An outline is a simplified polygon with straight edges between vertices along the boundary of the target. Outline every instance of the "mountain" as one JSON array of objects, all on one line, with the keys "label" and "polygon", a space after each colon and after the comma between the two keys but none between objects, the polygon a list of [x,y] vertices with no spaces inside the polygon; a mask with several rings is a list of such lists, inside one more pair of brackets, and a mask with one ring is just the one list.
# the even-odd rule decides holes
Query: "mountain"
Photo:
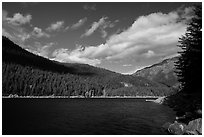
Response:
[{"label": "mountain", "polygon": [[135,76],[140,76],[156,82],[161,83],[168,86],[168,87],[172,87],[177,88],[179,84],[177,76],[175,72],[175,64],[174,64],[178,59],[178,57],[174,57],[172,58],[166,59],[158,63],[154,64],[150,66],[137,71],[132,75]]},{"label": "mountain", "polygon": [[2,40],[3,40],[2,45],[2,58],[3,62],[11,62],[25,66],[31,66],[34,68],[39,68],[43,70],[45,70],[62,73],[67,73],[81,75],[108,75],[113,73],[116,74],[115,72],[111,72],[111,71],[100,68],[98,68],[91,66],[87,64],[67,63],[62,63],[55,61],[47,59],[29,52],[29,51],[24,50],[23,48],[15,44],[11,41],[5,37],[3,37]]},{"label": "mountain", "polygon": [[55,61],[47,59],[29,52],[11,41],[8,38],[4,37],[2,39],[2,90],[3,96],[7,96],[11,94],[15,94],[25,96],[46,96],[50,95],[65,96],[105,96],[125,96],[146,95],[151,96],[158,95],[156,96],[171,94],[173,91],[165,85],[155,82],[146,79],[142,77],[134,76],[124,75],[101,68],[96,67],[85,64],[69,63],[62,63]]}]

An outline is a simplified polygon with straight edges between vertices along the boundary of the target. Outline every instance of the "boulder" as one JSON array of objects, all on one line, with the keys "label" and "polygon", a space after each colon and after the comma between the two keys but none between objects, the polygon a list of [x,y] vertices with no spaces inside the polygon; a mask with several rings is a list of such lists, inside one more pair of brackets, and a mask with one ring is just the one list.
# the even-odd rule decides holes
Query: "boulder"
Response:
[{"label": "boulder", "polygon": [[174,123],[169,125],[168,130],[169,133],[172,134],[176,135],[180,135],[184,134],[186,126],[186,125],[182,123],[178,123],[176,120]]},{"label": "boulder", "polygon": [[193,134],[197,135],[202,134],[202,118],[198,118],[198,119],[193,120],[189,122],[186,128],[186,133]]},{"label": "boulder", "polygon": [[170,134],[179,135],[201,135],[202,133],[202,118],[198,118],[198,119],[193,120],[188,123],[188,125],[184,124],[185,123],[180,123],[176,121],[172,124],[168,122],[169,123],[164,124],[163,127],[165,129],[167,129]]}]

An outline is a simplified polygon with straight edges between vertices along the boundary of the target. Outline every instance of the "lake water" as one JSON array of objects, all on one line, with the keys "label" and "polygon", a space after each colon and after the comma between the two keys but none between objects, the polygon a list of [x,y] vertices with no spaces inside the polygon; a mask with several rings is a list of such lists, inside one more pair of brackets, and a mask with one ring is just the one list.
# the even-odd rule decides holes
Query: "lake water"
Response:
[{"label": "lake water", "polygon": [[35,98],[31,99],[21,98],[2,98],[2,124],[3,134],[16,134],[39,135],[61,134],[84,135],[149,135],[153,135],[166,134],[166,132],[162,129],[162,125],[166,122],[170,122],[174,120],[175,116],[175,112],[174,112],[168,107],[151,102],[145,102],[145,99],[129,99],[125,98],[103,99],[75,99],[40,99]]}]

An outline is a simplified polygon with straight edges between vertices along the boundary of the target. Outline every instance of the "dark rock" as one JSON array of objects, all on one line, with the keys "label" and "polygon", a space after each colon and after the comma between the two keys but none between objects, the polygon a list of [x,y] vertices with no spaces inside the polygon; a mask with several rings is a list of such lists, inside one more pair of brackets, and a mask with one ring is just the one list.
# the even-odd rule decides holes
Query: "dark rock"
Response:
[{"label": "dark rock", "polygon": [[198,135],[200,134],[196,131],[187,131],[183,134],[186,135]]},{"label": "dark rock", "polygon": [[176,120],[174,123],[169,125],[168,130],[169,133],[176,135],[180,135],[184,134],[186,126],[186,125],[182,123],[178,123]]},{"label": "dark rock", "polygon": [[165,130],[166,128],[170,134],[179,135],[201,135],[202,133],[202,118],[198,118],[198,119],[193,120],[188,123],[188,125],[184,124],[185,123],[180,123],[176,121],[172,124],[168,122],[169,123],[167,123],[162,126]]},{"label": "dark rock", "polygon": [[198,135],[198,134],[202,134],[202,118],[200,118],[190,121],[186,128],[186,132],[189,133],[195,134]]}]

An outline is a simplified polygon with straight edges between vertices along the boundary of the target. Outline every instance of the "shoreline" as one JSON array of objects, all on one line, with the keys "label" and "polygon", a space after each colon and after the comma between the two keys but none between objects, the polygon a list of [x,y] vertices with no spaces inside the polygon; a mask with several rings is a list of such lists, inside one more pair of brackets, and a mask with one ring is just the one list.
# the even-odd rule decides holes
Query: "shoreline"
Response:
[{"label": "shoreline", "polygon": [[[2,98],[86,98],[83,96],[2,96]],[[151,98],[156,99],[161,97],[163,96],[95,96],[91,97],[85,99],[98,98],[133,98],[142,99]]]}]

